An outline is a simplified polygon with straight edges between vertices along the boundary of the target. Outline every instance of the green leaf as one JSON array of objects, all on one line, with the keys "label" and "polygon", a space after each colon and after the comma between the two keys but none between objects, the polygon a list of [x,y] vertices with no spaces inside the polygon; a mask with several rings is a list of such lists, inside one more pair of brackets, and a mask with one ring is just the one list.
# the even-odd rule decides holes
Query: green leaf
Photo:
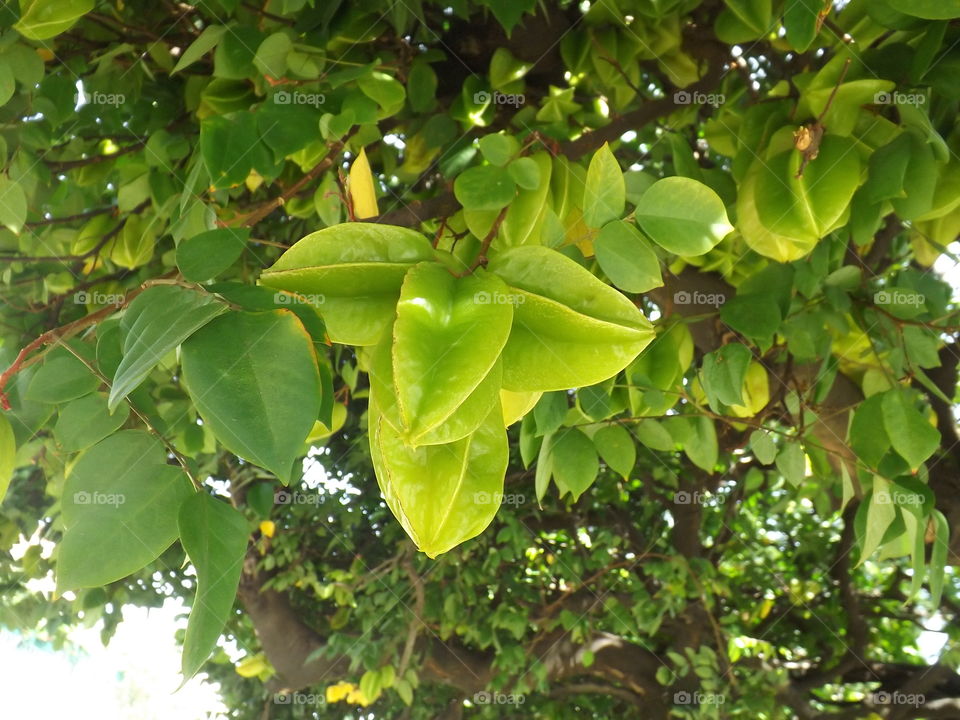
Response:
[{"label": "green leaf", "polygon": [[123,399],[139,385],[162,359],[196,331],[227,310],[227,306],[211,295],[170,285],[150,287],[135,298],[128,307],[121,321],[121,329],[124,334],[123,357],[114,375],[108,404],[111,413]]},{"label": "green leaf", "polygon": [[819,12],[824,9],[824,0],[798,0],[786,4],[784,11],[784,22],[787,40],[797,52],[805,52],[816,38]]},{"label": "green leaf", "polygon": [[261,313],[233,312],[219,317],[191,336],[182,346],[183,382],[204,421],[224,446],[245,459],[271,471],[285,484],[290,480],[295,460],[301,455],[304,442],[317,419],[320,405],[320,379],[311,338],[294,313],[285,310]]},{"label": "green leaf", "polygon": [[506,166],[514,155],[518,153],[520,149],[519,141],[512,135],[506,135],[499,132],[483,136],[478,142],[478,146],[483,157],[491,164],[497,166]]},{"label": "green leaf", "polygon": [[99,380],[83,362],[65,351],[48,357],[40,368],[33,376],[25,394],[26,399],[34,402],[57,403],[68,401],[84,396],[96,389],[100,384]]},{"label": "green leaf", "polygon": [[5,415],[0,414],[0,503],[2,503],[11,482],[16,466],[16,442],[12,426]]},{"label": "green leaf", "polygon": [[176,250],[176,262],[184,278],[192,282],[202,282],[212,279],[230,267],[240,255],[245,247],[250,231],[246,228],[216,228],[181,241]]},{"label": "green leaf", "polygon": [[862,564],[880,546],[887,530],[896,518],[896,507],[890,500],[890,483],[882,477],[875,475],[873,479],[874,484],[866,514],[866,527],[864,536],[860,538],[861,552],[857,565]]},{"label": "green leaf", "polygon": [[634,432],[640,442],[650,449],[665,452],[669,452],[674,450],[676,445],[670,433],[659,421],[651,419],[642,419],[635,427]]},{"label": "green leaf", "polygon": [[756,430],[751,433],[749,442],[751,450],[759,462],[765,465],[769,465],[773,463],[777,455],[777,449],[770,433],[760,430]]},{"label": "green leaf", "polygon": [[633,303],[573,261],[557,252],[544,247],[522,246],[498,253],[488,264],[488,269],[501,277],[517,294],[512,330],[504,350],[504,388],[516,391],[551,391],[596,384],[618,373],[643,350],[654,337],[654,329]]},{"label": "green leaf", "polygon": [[184,69],[198,60],[209,51],[215,48],[223,36],[227,31],[227,27],[220,25],[208,25],[197,38],[182,54],[171,72],[172,75]]},{"label": "green leaf", "polygon": [[780,451],[776,457],[776,467],[791,484],[798,486],[804,481],[806,472],[806,459],[802,447],[798,441],[793,440],[784,443]]},{"label": "green leaf", "polygon": [[27,214],[27,206],[26,197],[21,186],[4,175],[0,175],[0,223],[14,233],[19,233],[23,227]]},{"label": "green leaf", "polygon": [[941,438],[940,433],[916,408],[906,390],[894,389],[884,393],[882,397],[882,413],[884,427],[895,451],[915,470],[938,449]]},{"label": "green leaf", "polygon": [[138,216],[128,217],[118,237],[109,246],[110,260],[121,267],[129,269],[134,269],[146,264],[152,259],[156,245],[156,235],[150,224],[146,223]]},{"label": "green leaf", "polygon": [[951,19],[960,17],[960,0],[887,0],[890,7],[907,15],[926,19],[941,20]]},{"label": "green leaf", "polygon": [[283,77],[287,69],[287,56],[293,48],[293,43],[285,32],[275,32],[262,41],[257,50],[253,62],[257,69],[264,75],[279,79]]},{"label": "green leaf", "polygon": [[508,459],[508,443],[500,408],[495,406],[475,432],[453,443],[412,448],[405,444],[379,412],[374,401],[369,411],[370,443],[371,457],[379,485],[389,508],[419,549],[432,558],[479,534],[490,524],[502,500],[503,485]]},{"label": "green leaf", "polygon": [[493,13],[499,23],[503,26],[508,36],[511,34],[513,28],[518,24],[524,13],[529,13],[534,11],[536,4],[535,0],[481,0],[481,4],[489,8]]},{"label": "green leaf", "polygon": [[402,285],[393,334],[392,363],[401,418],[410,444],[416,445],[419,437],[438,427],[469,397],[497,363],[510,331],[513,309],[507,286],[496,276],[481,270],[469,276],[457,279],[442,264],[429,262],[417,265],[408,272]]},{"label": "green leaf", "polygon": [[719,403],[727,405],[743,405],[743,388],[748,368],[753,355],[748,348],[740,343],[732,342],[706,355],[703,361],[702,370],[703,386],[712,408],[718,412]]},{"label": "green leaf", "polygon": [[507,168],[508,172],[520,188],[527,190],[535,190],[541,185],[541,178],[540,167],[534,159],[529,157],[521,157],[511,162]]},{"label": "green leaf", "polygon": [[584,188],[583,207],[583,220],[589,227],[600,228],[610,221],[620,218],[625,208],[626,189],[622,171],[607,142],[595,152],[588,167]]},{"label": "green leaf", "polygon": [[637,223],[652,240],[669,252],[682,256],[697,256],[708,252],[733,230],[721,199],[714,191],[704,184],[686,177],[669,177],[657,181],[640,197],[635,214]]},{"label": "green leaf", "polygon": [[369,223],[353,222],[324,229],[306,236],[283,254],[278,261],[260,277],[261,285],[300,294],[315,302],[325,322],[331,341],[359,346],[376,344],[385,329],[393,320],[403,278],[409,269],[418,262],[434,259],[436,254],[428,240],[417,232],[405,228]]},{"label": "green leaf", "polygon": [[200,130],[200,150],[214,187],[220,189],[240,184],[246,179],[252,168],[264,162],[269,157],[266,146],[261,143],[255,117],[251,112],[241,111],[222,115],[215,115],[202,120]]},{"label": "green leaf", "polygon": [[769,295],[737,295],[722,305],[720,309],[720,320],[731,328],[760,344],[770,344],[773,334],[780,328],[782,317],[779,308]]},{"label": "green leaf", "polygon": [[421,113],[430,110],[436,102],[437,78],[436,74],[427,61],[413,61],[407,80],[407,91],[409,103],[414,112]]},{"label": "green leaf", "polygon": [[841,221],[860,182],[860,160],[853,139],[828,134],[823,137],[818,157],[807,165],[801,177],[797,177],[802,155],[793,148],[778,154],[759,164],[759,175],[755,189],[757,210],[761,223],[771,232],[807,242],[815,242],[826,235]]},{"label": "green leaf", "polygon": [[536,435],[543,436],[553,434],[560,428],[569,409],[567,395],[565,391],[544,393],[534,408],[533,413],[536,429]]},{"label": "green leaf", "polygon": [[141,431],[126,430],[112,435],[86,451],[80,458],[66,479],[61,500],[65,532],[57,550],[57,593],[73,589],[106,585],[139,570],[157,558],[178,536],[176,517],[181,503],[194,491],[181,468],[166,464],[165,449],[158,439]]},{"label": "green leaf", "polygon": [[535,477],[535,491],[538,503],[541,503],[546,494],[553,471],[553,457],[552,453],[553,437],[552,433],[544,436],[541,443],[536,464]]},{"label": "green leaf", "polygon": [[593,484],[599,471],[599,462],[596,449],[590,439],[581,430],[574,428],[566,428],[552,440],[551,446],[553,474],[561,495],[570,493],[574,502]]},{"label": "green leaf", "polygon": [[46,40],[66,31],[71,27],[84,15],[92,10],[94,6],[94,0],[20,0],[20,19],[12,26],[23,36],[32,40]]},{"label": "green leaf", "polygon": [[455,197],[466,210],[499,210],[509,204],[514,198],[516,194],[516,184],[506,169],[491,165],[470,168],[458,175],[454,183],[454,189]]},{"label": "green leaf", "polygon": [[74,452],[85,449],[97,443],[121,427],[129,416],[129,407],[125,406],[118,411],[111,414],[106,397],[98,393],[93,393],[69,403],[61,409],[54,430],[54,435],[61,447],[68,452]]},{"label": "green leaf", "polygon": [[602,459],[609,467],[627,480],[636,462],[636,447],[630,433],[621,425],[609,425],[598,430],[593,437],[594,446]]},{"label": "green leaf", "polygon": [[[947,563],[950,538],[950,531],[948,523],[944,515],[938,510],[933,510],[932,515],[936,527],[935,536],[931,552],[930,571],[930,577],[929,581],[932,607],[939,607],[945,579],[945,568]],[[924,532],[918,532],[918,535],[923,536]]]},{"label": "green leaf", "polygon": [[849,430],[849,441],[851,448],[857,456],[861,460],[869,467],[876,468],[891,446],[890,440],[884,427],[884,417],[882,409],[883,394],[877,394],[868,398],[857,407],[854,413]]},{"label": "green leaf", "polygon": [[182,545],[197,573],[197,593],[190,614],[184,642],[182,660],[182,674],[185,682],[193,677],[216,646],[222,630],[231,613],[240,579],[249,533],[247,522],[243,515],[226,503],[216,499],[204,492],[199,492],[188,498],[178,510],[178,527]]},{"label": "green leaf", "polygon": [[413,436],[407,431],[400,412],[393,362],[394,333],[392,329],[384,333],[380,341],[371,351],[369,366],[370,392],[381,415],[403,439],[412,445],[433,445],[450,443],[469,435],[483,422],[493,406],[497,404],[502,378],[502,365],[499,359],[466,398],[443,421],[432,428]]},{"label": "green leaf", "polygon": [[710,418],[703,416],[694,417],[688,416],[667,418],[666,425],[671,435],[677,443],[682,445],[685,455],[697,466],[712,475],[715,470],[719,452],[715,426]]},{"label": "green leaf", "polygon": [[594,251],[601,268],[614,285],[627,292],[642,293],[663,285],[660,264],[656,255],[642,234],[626,221],[616,220],[605,225],[594,241]]}]

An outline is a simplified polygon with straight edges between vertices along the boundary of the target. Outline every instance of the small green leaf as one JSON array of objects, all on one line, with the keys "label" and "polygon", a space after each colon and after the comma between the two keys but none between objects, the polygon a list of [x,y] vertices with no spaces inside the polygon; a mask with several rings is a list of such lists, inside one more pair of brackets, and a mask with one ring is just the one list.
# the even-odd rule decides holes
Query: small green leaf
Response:
[{"label": "small green leaf", "polygon": [[106,397],[97,393],[93,393],[69,403],[61,409],[54,430],[54,435],[61,447],[68,452],[75,452],[90,447],[120,428],[125,422],[129,414],[129,407],[124,406],[112,414],[109,409]]},{"label": "small green leaf", "polygon": [[198,60],[209,51],[215,48],[223,36],[227,31],[227,27],[220,25],[208,25],[197,38],[182,54],[171,72],[172,75],[184,69]]},{"label": "small green leaf", "polygon": [[630,433],[621,425],[609,425],[598,430],[593,437],[593,443],[600,456],[609,467],[627,480],[636,462],[636,447]]},{"label": "small green leaf", "polygon": [[19,233],[23,227],[27,214],[27,204],[25,195],[21,186],[4,175],[0,175],[0,223],[14,233]]},{"label": "small green leaf", "polygon": [[527,190],[535,190],[540,186],[541,178],[540,167],[534,159],[529,157],[522,157],[511,162],[507,168],[509,174],[520,188]]},{"label": "small green leaf", "polygon": [[703,386],[712,408],[718,412],[719,403],[727,405],[743,405],[743,387],[752,354],[747,347],[739,343],[734,342],[726,345],[704,357],[702,369]]},{"label": "small green leaf", "polygon": [[53,403],[65,402],[84,396],[96,389],[101,382],[78,358],[64,351],[48,357],[32,378],[25,395],[26,399],[34,402]]},{"label": "small green leaf", "polygon": [[493,165],[500,166],[506,166],[514,155],[520,151],[520,145],[516,138],[512,135],[507,135],[500,133],[495,133],[486,135],[479,140],[478,145],[481,153],[486,160]]},{"label": "small green leaf", "polygon": [[569,492],[574,502],[593,484],[599,471],[599,462],[596,449],[590,439],[581,431],[575,428],[567,428],[560,432],[551,443],[551,450],[553,458],[553,475],[562,495]]},{"label": "small green leaf", "polygon": [[243,515],[228,504],[212,497],[205,492],[194,493],[183,503],[178,512],[178,527],[182,545],[197,573],[197,593],[190,614],[183,646],[182,671],[184,682],[193,677],[216,646],[222,630],[231,613],[238,587],[249,535],[247,522]]},{"label": "small green leaf", "polygon": [[777,449],[770,433],[762,430],[756,430],[751,433],[749,442],[751,450],[759,462],[765,465],[769,465],[773,463],[777,455]]},{"label": "small green leaf", "polygon": [[684,177],[669,177],[657,181],[641,197],[636,208],[636,221],[648,236],[667,251],[680,256],[696,256],[704,254],[714,247],[735,228],[729,222],[722,200],[712,189],[700,182]]},{"label": "small green leaf", "polygon": [[792,440],[784,444],[776,457],[776,467],[793,486],[798,486],[804,481],[806,472],[806,459],[803,450],[798,441]]},{"label": "small green leaf", "polygon": [[11,482],[16,466],[16,442],[12,426],[5,415],[0,414],[0,503],[2,503]]},{"label": "small green leaf", "polygon": [[883,394],[882,405],[883,423],[894,449],[909,465],[914,471],[938,449],[941,439],[940,432],[916,409],[906,390],[894,389]]},{"label": "small green leaf", "polygon": [[66,31],[72,26],[84,15],[92,10],[94,6],[94,0],[20,0],[20,18],[13,26],[21,35],[32,40],[46,40]]},{"label": "small green leaf", "polygon": [[191,282],[202,282],[212,279],[230,267],[243,251],[250,232],[248,228],[218,228],[204,232],[181,241],[176,250],[176,263],[184,277]]},{"label": "small green leaf", "polygon": [[516,184],[506,169],[491,165],[470,168],[458,175],[454,183],[454,191],[456,198],[465,209],[472,210],[499,210],[509,204],[514,198],[516,194]]},{"label": "small green leaf", "polygon": [[602,147],[595,152],[588,167],[585,183],[583,202],[583,220],[589,227],[600,228],[608,222],[620,218],[624,211],[626,195],[626,189],[622,171],[608,144],[604,143]]},{"label": "small green leaf", "polygon": [[880,476],[874,476],[874,484],[866,514],[866,527],[864,536],[860,538],[861,552],[858,564],[862,564],[881,544],[887,530],[896,518],[896,506],[891,502],[890,483]]},{"label": "small green leaf", "polygon": [[594,241],[594,251],[601,268],[614,285],[627,292],[642,293],[663,285],[660,264],[655,253],[641,233],[628,223],[621,220],[616,220],[605,225]]}]

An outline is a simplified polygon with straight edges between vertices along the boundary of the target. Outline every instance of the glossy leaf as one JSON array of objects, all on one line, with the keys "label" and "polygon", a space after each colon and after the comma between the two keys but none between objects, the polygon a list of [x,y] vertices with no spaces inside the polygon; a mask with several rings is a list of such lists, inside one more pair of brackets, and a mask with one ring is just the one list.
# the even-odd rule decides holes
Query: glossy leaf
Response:
[{"label": "glossy leaf", "polygon": [[660,264],[656,255],[643,236],[627,222],[617,220],[604,225],[594,243],[594,251],[601,268],[614,285],[627,292],[642,293],[663,285]]},{"label": "glossy leaf", "polygon": [[575,503],[595,481],[599,470],[599,462],[597,451],[589,438],[577,428],[567,428],[557,434],[552,441],[551,451],[553,458],[552,466],[554,478],[562,495],[569,493]]},{"label": "glossy leaf", "polygon": [[299,294],[316,304],[327,325],[331,341],[355,345],[373,345],[378,341],[383,331],[393,320],[401,285],[406,272],[416,263],[435,258],[435,252],[425,237],[407,228],[357,222],[326,228],[303,238],[283,254],[279,260],[261,276],[260,283],[269,287]]},{"label": "glossy leaf", "polygon": [[630,433],[621,425],[609,425],[597,430],[592,439],[597,451],[605,463],[616,472],[627,479],[631,473],[636,462],[636,447]]},{"label": "glossy leaf", "polygon": [[633,303],[571,260],[548,248],[527,246],[515,248],[500,253],[488,264],[488,269],[499,276],[518,294],[511,333],[504,350],[504,388],[516,391],[550,391],[595,384],[619,372],[654,339],[652,327]]},{"label": "glossy leaf", "polygon": [[715,192],[702,183],[685,177],[671,177],[658,180],[642,195],[636,209],[636,221],[652,240],[669,252],[683,256],[697,256],[708,252],[733,230],[722,202]]},{"label": "glossy leaf", "polygon": [[599,228],[622,215],[625,206],[626,190],[622,171],[608,144],[605,143],[593,156],[589,165],[584,188],[583,205],[583,220],[590,227]]},{"label": "glossy leaf", "polygon": [[499,210],[510,203],[516,195],[516,184],[506,169],[491,165],[470,168],[459,175],[454,184],[454,190],[456,198],[465,209],[478,211],[489,210]]},{"label": "glossy leaf", "polygon": [[409,271],[404,280],[397,309],[397,319],[393,329],[392,363],[401,419],[413,445],[420,436],[438,427],[473,393],[497,362],[509,335],[513,313],[512,298],[506,285],[496,275],[480,270],[471,275],[456,279],[444,266],[437,263],[422,263]]},{"label": "glossy leaf", "polygon": [[904,391],[897,389],[884,393],[882,401],[882,414],[884,426],[894,450],[909,463],[911,469],[916,469],[935,452],[940,443],[941,437],[939,432],[915,407],[908,394]]},{"label": "glossy leaf", "polygon": [[409,448],[373,406],[369,415],[371,456],[380,488],[390,509],[419,549],[432,558],[479,534],[490,524],[501,502],[504,478],[508,460],[508,445],[500,408],[495,406],[475,432],[453,443]]}]

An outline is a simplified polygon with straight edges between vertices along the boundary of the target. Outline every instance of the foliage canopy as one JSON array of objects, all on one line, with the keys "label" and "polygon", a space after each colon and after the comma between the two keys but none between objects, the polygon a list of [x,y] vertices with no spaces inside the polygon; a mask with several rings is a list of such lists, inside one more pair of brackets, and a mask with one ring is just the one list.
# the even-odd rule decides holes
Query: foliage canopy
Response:
[{"label": "foliage canopy", "polygon": [[[960,456],[955,417],[960,307],[934,265],[960,233],[960,0],[601,0],[597,2],[209,0],[200,3],[21,0],[0,8],[0,400],[0,578],[0,623],[63,641],[70,625],[102,621],[109,639],[127,602],[151,607],[180,596],[192,606],[182,652],[185,679],[202,670],[220,683],[233,717],[608,717],[625,711],[653,718],[960,718],[958,541]],[[936,658],[918,652],[922,629],[944,627],[945,645]],[[217,647],[224,633],[244,651],[238,660]]]}]

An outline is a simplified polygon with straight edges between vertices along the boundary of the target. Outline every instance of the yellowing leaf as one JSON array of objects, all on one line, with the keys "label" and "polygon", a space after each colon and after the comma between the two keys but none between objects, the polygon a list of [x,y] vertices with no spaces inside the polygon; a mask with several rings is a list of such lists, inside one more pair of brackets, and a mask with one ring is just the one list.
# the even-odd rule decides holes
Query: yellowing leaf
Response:
[{"label": "yellowing leaf", "polygon": [[536,404],[539,400],[543,393],[541,392],[517,392],[501,389],[500,394],[505,426],[509,426],[523,418]]},{"label": "yellowing leaf", "polygon": [[244,659],[236,666],[235,670],[237,674],[243,677],[248,678],[256,677],[269,668],[267,663],[263,654],[258,654]]},{"label": "yellowing leaf", "polygon": [[355,219],[363,219],[379,215],[374,182],[372,171],[364,149],[361,149],[350,170],[347,184],[352,202]]},{"label": "yellowing leaf", "polygon": [[267,537],[271,538],[275,535],[275,531],[276,527],[274,521],[265,520],[260,523],[259,527],[261,534]]},{"label": "yellowing leaf", "polygon": [[355,686],[351,683],[341,681],[333,685],[327,687],[326,692],[326,698],[327,702],[332,703],[338,702],[347,698],[350,694],[356,690]]}]

